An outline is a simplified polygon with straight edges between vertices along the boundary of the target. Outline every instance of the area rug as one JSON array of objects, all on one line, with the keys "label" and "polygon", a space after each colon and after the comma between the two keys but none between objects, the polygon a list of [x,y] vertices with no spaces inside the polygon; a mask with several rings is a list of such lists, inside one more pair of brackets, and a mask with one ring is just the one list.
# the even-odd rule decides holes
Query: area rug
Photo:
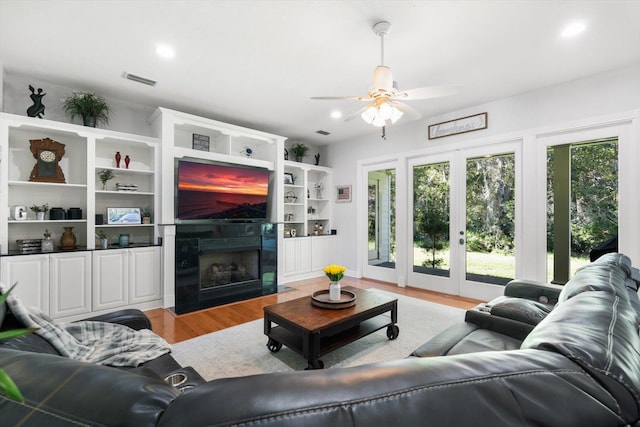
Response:
[{"label": "area rug", "polygon": [[[207,380],[256,374],[297,370],[304,370],[308,364],[302,357],[285,346],[278,353],[271,353],[266,346],[267,340],[263,329],[263,320],[261,319],[188,340],[173,345],[172,356],[183,366],[192,366]],[[400,331],[397,340],[389,340],[386,336],[386,328],[369,335],[321,357],[326,369],[353,366],[369,363],[404,358],[430,338],[453,324],[464,320],[464,310],[378,290],[371,290],[398,298],[398,324]]]}]

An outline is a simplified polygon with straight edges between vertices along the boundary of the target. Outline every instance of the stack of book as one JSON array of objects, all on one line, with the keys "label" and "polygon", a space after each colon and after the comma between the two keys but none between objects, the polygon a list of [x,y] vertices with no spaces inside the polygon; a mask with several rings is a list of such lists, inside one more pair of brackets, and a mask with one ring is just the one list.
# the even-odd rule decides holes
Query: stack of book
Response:
[{"label": "stack of book", "polygon": [[124,184],[116,183],[116,187],[117,191],[127,191],[134,192],[138,191],[138,186],[134,184]]},{"label": "stack of book", "polygon": [[40,252],[41,250],[41,239],[20,239],[16,241],[19,251],[23,253],[27,253]]}]

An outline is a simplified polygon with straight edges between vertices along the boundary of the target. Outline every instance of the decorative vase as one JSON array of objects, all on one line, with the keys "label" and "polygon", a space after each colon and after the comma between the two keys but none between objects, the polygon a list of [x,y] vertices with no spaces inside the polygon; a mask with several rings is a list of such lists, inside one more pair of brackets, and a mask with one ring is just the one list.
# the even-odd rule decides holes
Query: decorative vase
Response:
[{"label": "decorative vase", "polygon": [[334,301],[339,301],[341,298],[341,286],[339,281],[331,281],[329,289],[329,300]]},{"label": "decorative vase", "polygon": [[104,249],[108,249],[109,243],[109,242],[108,238],[101,238],[100,240],[101,248]]},{"label": "decorative vase", "polygon": [[127,170],[129,167],[130,161],[130,157],[127,155],[126,154],[124,161],[125,161],[125,166]]},{"label": "decorative vase", "polygon": [[91,127],[96,127],[96,117],[87,115],[83,115],[82,117],[84,126]]},{"label": "decorative vase", "polygon": [[120,168],[121,155],[118,150],[115,155],[116,167],[119,168]]},{"label": "decorative vase", "polygon": [[145,224],[149,224],[151,223],[150,218],[151,217],[146,216],[142,218],[142,223]]},{"label": "decorative vase", "polygon": [[36,213],[36,219],[42,221],[40,220],[45,220],[45,213],[47,213],[43,211],[39,211],[37,212]]},{"label": "decorative vase", "polygon": [[49,239],[51,238],[46,238],[42,240],[41,241],[41,251],[44,252],[52,252],[54,249],[53,240]]},{"label": "decorative vase", "polygon": [[64,232],[61,237],[60,242],[60,249],[75,249],[76,247],[77,241],[76,237],[72,231],[73,227],[64,227]]},{"label": "decorative vase", "polygon": [[107,190],[107,182],[109,181],[102,181],[102,190],[105,191]]}]

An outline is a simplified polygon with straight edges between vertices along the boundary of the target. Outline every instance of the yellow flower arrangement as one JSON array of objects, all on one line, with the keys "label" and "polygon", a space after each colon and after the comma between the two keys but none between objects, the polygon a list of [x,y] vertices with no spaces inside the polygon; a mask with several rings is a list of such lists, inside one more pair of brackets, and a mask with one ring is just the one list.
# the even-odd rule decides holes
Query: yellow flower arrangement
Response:
[{"label": "yellow flower arrangement", "polygon": [[328,278],[332,281],[339,281],[344,277],[344,273],[346,269],[344,266],[342,266],[333,264],[324,267],[324,272]]}]

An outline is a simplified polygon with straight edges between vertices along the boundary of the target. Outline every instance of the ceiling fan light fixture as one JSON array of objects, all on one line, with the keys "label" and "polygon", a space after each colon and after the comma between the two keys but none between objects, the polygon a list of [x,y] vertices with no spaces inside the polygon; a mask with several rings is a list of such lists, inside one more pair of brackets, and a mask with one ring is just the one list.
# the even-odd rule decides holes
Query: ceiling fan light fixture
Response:
[{"label": "ceiling fan light fixture", "polygon": [[404,114],[405,113],[397,108],[398,107],[392,106],[393,113],[392,114],[390,118],[392,124],[395,124]]},{"label": "ceiling fan light fixture", "polygon": [[367,124],[372,124],[377,115],[377,109],[374,105],[370,105],[361,113],[361,117]]}]

